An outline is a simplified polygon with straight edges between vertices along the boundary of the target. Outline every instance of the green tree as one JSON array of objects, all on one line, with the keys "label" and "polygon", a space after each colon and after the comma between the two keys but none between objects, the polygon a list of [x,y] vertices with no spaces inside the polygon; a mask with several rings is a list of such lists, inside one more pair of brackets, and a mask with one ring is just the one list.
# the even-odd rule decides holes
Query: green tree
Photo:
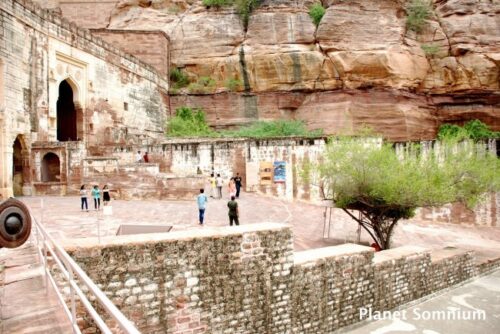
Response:
[{"label": "green tree", "polygon": [[[471,141],[441,143],[428,151],[423,151],[419,145],[410,145],[408,149],[398,155],[390,144],[352,138],[341,138],[328,143],[323,162],[316,167],[326,198],[330,199],[368,232],[381,249],[390,249],[391,237],[399,220],[413,217],[418,207],[432,207],[454,202],[462,202],[472,208],[486,193],[500,190],[499,160]],[[356,210],[360,212],[360,216],[352,214],[349,210]]]},{"label": "green tree", "polygon": [[309,15],[313,21],[313,22],[317,28],[320,22],[326,11],[324,7],[320,4],[317,3],[312,6],[311,7],[309,11]]},{"label": "green tree", "polygon": [[217,135],[209,126],[206,121],[204,110],[196,108],[194,109],[184,106],[176,109],[176,115],[169,120],[167,124],[167,136],[176,137],[212,137]]},{"label": "green tree", "polygon": [[440,126],[437,137],[441,140],[454,140],[471,139],[475,141],[488,139],[491,138],[500,138],[500,132],[496,131],[491,131],[487,125],[476,119],[468,122],[462,127],[457,125],[451,124],[444,124]]},{"label": "green tree", "polygon": [[407,13],[407,17],[406,24],[408,29],[417,32],[417,33],[421,31],[425,25],[426,21],[431,15],[432,11],[432,7],[429,0],[413,0],[406,8]]}]

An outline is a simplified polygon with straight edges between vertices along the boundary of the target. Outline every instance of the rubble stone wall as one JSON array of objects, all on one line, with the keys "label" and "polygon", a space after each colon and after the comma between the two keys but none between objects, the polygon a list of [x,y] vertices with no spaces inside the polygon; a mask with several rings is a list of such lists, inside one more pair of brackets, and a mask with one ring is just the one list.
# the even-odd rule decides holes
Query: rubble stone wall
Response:
[{"label": "rubble stone wall", "polygon": [[[67,250],[89,276],[138,327],[142,333],[315,333],[327,333],[360,321],[360,310],[369,309],[375,311],[388,310],[442,289],[458,284],[478,274],[472,253],[458,250],[429,251],[416,247],[405,247],[374,253],[372,248],[350,244],[293,253],[291,229],[284,224],[255,224],[233,228],[227,227],[153,235],[121,236],[102,240],[100,245],[92,244],[87,240],[73,240]],[[92,323],[82,320],[83,327],[91,331]]]}]

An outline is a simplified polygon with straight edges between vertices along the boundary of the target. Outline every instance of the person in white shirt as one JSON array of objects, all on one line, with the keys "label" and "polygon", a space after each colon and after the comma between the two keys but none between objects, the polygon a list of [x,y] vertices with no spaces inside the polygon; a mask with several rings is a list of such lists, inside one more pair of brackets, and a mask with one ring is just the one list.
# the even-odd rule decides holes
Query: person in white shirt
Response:
[{"label": "person in white shirt", "polygon": [[81,205],[81,209],[83,212],[85,206],[87,212],[89,211],[88,208],[88,204],[87,200],[88,192],[85,188],[85,185],[82,185],[80,189]]},{"label": "person in white shirt", "polygon": [[136,163],[140,163],[143,162],[143,158],[141,154],[141,151],[138,151],[136,155]]},{"label": "person in white shirt", "polygon": [[216,184],[218,192],[218,199],[220,199],[222,198],[222,194],[223,180],[219,173],[218,175],[217,173]]}]

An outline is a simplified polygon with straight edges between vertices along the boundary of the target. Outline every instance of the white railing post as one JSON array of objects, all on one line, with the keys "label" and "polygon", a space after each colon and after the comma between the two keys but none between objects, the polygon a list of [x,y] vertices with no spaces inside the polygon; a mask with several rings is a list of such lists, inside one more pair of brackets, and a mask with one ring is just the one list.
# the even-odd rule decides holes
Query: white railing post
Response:
[{"label": "white railing post", "polygon": [[74,276],[73,271],[70,265],[67,265],[67,263],[64,263],[68,269],[69,277],[70,294],[71,300],[71,311],[72,317],[71,321],[73,326],[76,326],[76,306],[75,295],[76,293],[72,283],[74,280]]}]

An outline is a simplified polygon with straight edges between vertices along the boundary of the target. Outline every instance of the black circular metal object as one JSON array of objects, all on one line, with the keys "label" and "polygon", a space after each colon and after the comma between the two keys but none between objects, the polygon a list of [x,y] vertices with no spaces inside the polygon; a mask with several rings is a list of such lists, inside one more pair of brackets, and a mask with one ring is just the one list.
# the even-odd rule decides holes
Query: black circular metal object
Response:
[{"label": "black circular metal object", "polygon": [[29,237],[31,230],[31,216],[28,207],[20,201],[10,197],[8,200],[0,203],[0,248],[2,247],[13,248],[21,246]]},{"label": "black circular metal object", "polygon": [[21,231],[23,223],[22,219],[19,215],[15,214],[11,214],[6,218],[5,225],[5,229],[7,233],[14,236],[18,234]]}]

